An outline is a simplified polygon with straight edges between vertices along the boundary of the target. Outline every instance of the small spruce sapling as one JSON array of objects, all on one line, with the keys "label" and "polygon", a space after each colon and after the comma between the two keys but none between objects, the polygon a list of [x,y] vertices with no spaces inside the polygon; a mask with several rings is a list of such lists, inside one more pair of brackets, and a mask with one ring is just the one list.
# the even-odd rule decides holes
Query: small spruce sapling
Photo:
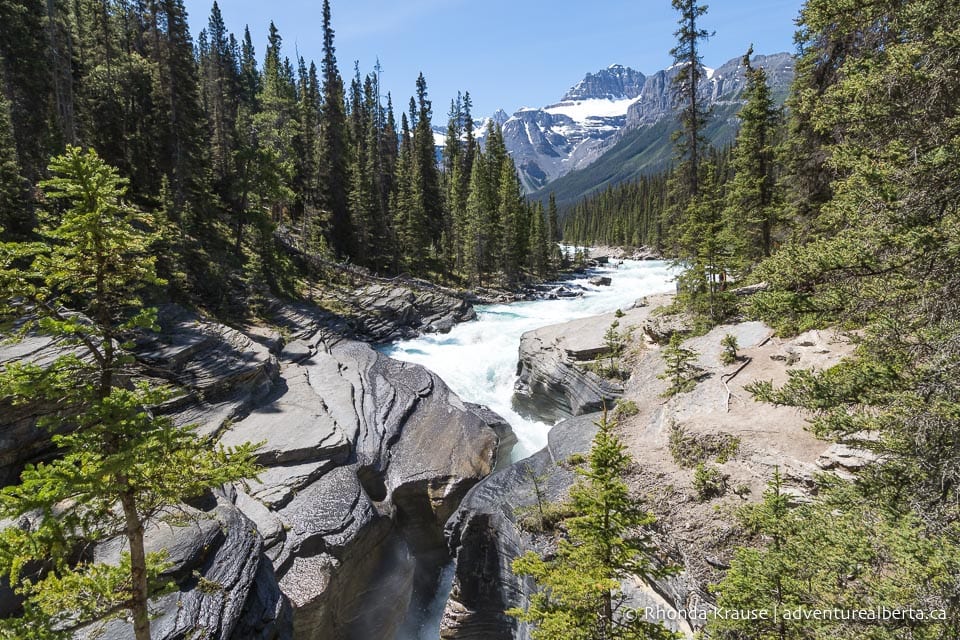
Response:
[{"label": "small spruce sapling", "polygon": [[679,333],[674,333],[671,337],[669,345],[663,349],[662,356],[665,362],[665,371],[657,377],[668,381],[669,385],[662,395],[665,397],[669,397],[692,390],[696,386],[697,370],[693,363],[700,355],[694,350],[683,347],[683,340]]},{"label": "small spruce sapling", "polygon": [[605,356],[608,362],[605,372],[607,376],[615,377],[620,375],[620,367],[619,358],[623,351],[624,345],[623,338],[619,331],[619,321],[614,320],[605,332],[604,337]]},{"label": "small spruce sapling", "polygon": [[721,356],[721,360],[724,365],[731,365],[739,359],[738,352],[738,342],[736,336],[730,334],[726,334],[721,341],[721,345],[723,349]]},{"label": "small spruce sapling", "polygon": [[657,567],[650,558],[657,550],[648,533],[655,518],[631,498],[623,478],[632,462],[625,447],[613,432],[614,423],[603,416],[591,450],[588,467],[575,470],[582,480],[571,489],[572,516],[565,520],[568,537],[559,541],[556,555],[547,561],[531,551],[514,561],[512,567],[515,574],[533,577],[538,586],[526,609],[511,609],[506,613],[535,626],[532,633],[533,640],[588,640],[596,638],[611,640],[676,638],[673,634],[660,624],[647,621],[629,609],[626,597],[621,588],[621,581],[634,576],[649,580],[674,574],[674,567]]}]

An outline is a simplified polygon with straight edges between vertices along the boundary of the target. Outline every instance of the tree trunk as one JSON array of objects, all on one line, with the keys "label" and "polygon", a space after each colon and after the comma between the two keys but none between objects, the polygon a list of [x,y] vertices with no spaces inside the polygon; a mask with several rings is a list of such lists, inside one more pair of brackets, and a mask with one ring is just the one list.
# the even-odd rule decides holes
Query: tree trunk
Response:
[{"label": "tree trunk", "polygon": [[[144,527],[136,508],[136,499],[133,493],[129,490],[122,493],[120,499],[124,512],[126,528],[126,534],[130,549],[131,587],[130,609],[133,617],[134,635],[136,640],[151,640],[148,606],[148,591],[146,557],[144,545]],[[122,477],[117,479],[122,482]]]}]

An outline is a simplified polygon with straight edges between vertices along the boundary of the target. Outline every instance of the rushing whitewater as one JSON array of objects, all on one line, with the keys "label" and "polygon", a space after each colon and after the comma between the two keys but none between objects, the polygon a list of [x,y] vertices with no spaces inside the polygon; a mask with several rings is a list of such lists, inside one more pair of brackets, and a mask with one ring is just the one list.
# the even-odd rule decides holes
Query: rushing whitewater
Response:
[{"label": "rushing whitewater", "polygon": [[591,270],[590,277],[601,275],[611,277],[611,286],[592,286],[587,277],[569,282],[587,289],[582,297],[552,300],[543,300],[483,306],[477,307],[478,321],[460,324],[447,334],[435,334],[395,343],[383,348],[384,353],[396,359],[418,363],[434,371],[464,400],[488,406],[502,416],[511,424],[519,440],[513,454],[514,460],[526,457],[544,446],[550,425],[525,418],[517,414],[512,406],[520,337],[527,331],[574,319],[607,313],[630,305],[643,296],[669,291],[673,288],[673,274],[668,264],[660,261],[625,261],[620,267],[610,266]]},{"label": "rushing whitewater", "polygon": [[[644,296],[673,290],[673,272],[667,263],[659,261],[625,261],[620,267],[611,266],[591,270],[590,276],[568,282],[586,289],[582,297],[512,303],[477,307],[478,320],[458,325],[446,335],[432,334],[386,346],[381,349],[385,354],[400,360],[418,363],[434,371],[464,400],[489,406],[510,423],[518,439],[512,454],[514,461],[530,455],[546,445],[548,431],[552,425],[522,417],[512,407],[520,338],[524,332],[574,319],[603,314],[628,307]],[[397,636],[397,640],[438,640],[441,618],[453,575],[451,564],[440,575],[435,594],[427,597],[423,605],[413,604],[410,616]],[[611,277],[611,286],[593,286],[588,279],[598,275]]]}]

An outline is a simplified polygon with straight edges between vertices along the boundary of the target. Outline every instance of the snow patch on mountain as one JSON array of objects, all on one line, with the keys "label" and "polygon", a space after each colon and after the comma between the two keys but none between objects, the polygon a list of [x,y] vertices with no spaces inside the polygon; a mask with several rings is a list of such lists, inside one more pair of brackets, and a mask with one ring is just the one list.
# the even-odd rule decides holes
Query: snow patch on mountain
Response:
[{"label": "snow patch on mountain", "polygon": [[629,106],[636,99],[630,98],[616,100],[600,99],[588,99],[570,102],[562,102],[545,108],[544,111],[553,115],[565,115],[580,124],[587,125],[600,119],[622,117],[626,116]]}]

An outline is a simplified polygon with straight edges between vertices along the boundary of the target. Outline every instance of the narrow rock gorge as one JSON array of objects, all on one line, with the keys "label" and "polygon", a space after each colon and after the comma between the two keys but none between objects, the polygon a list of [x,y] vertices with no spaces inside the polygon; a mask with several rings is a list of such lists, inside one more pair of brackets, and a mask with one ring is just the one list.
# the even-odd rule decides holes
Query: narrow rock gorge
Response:
[{"label": "narrow rock gorge", "polygon": [[[269,323],[236,329],[208,320],[174,304],[160,308],[161,333],[144,335],[135,346],[138,376],[175,386],[182,392],[159,410],[230,447],[248,441],[261,443],[257,460],[264,468],[257,479],[213,492],[191,504],[169,509],[146,533],[148,549],[168,549],[175,591],[154,600],[153,637],[173,640],[201,628],[212,638],[243,640],[391,638],[406,617],[411,602],[430,589],[447,558],[442,528],[469,489],[493,470],[499,456],[509,456],[510,426],[490,410],[461,401],[440,378],[420,366],[396,361],[347,336],[354,332],[339,319],[307,304],[275,304]],[[381,338],[424,329],[441,330],[473,313],[463,301],[394,288],[368,292],[380,301],[354,329]],[[49,434],[33,426],[49,407],[20,405],[0,412],[0,473],[7,483],[17,477],[24,464],[43,459],[54,451]],[[0,347],[0,361],[47,362],[67,348],[39,337]],[[117,620],[83,629],[77,637],[120,640],[131,636],[130,625]],[[94,558],[115,563],[126,546],[120,538],[98,545]],[[15,602],[8,586],[0,598],[6,605]],[[28,517],[4,526],[30,527]]]}]

